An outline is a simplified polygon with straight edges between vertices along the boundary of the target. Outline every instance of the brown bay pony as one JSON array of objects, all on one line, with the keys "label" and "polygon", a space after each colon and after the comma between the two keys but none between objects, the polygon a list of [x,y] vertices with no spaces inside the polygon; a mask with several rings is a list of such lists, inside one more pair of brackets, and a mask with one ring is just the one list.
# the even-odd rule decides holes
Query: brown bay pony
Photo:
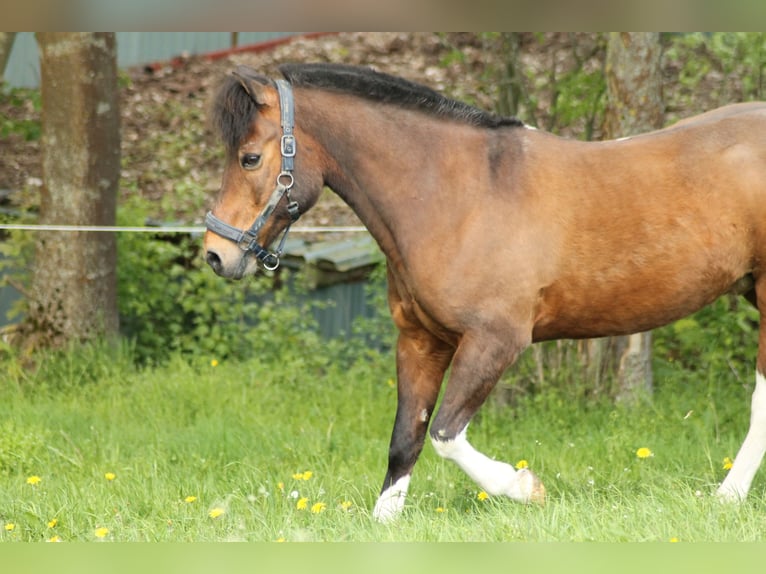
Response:
[{"label": "brown bay pony", "polygon": [[[605,143],[572,141],[529,128],[515,119],[497,117],[410,82],[363,68],[324,64],[282,66],[283,79],[271,80],[243,66],[223,81],[212,114],[228,152],[218,203],[206,218],[205,257],[217,274],[236,279],[279,264],[280,240],[293,220],[313,206],[325,184],[354,209],[387,257],[389,305],[399,333],[397,344],[398,405],[390,444],[387,473],[372,515],[381,521],[400,513],[412,472],[428,431],[436,453],[457,463],[485,492],[527,502],[544,500],[545,488],[533,473],[489,458],[472,447],[466,436],[467,426],[502,374],[528,345],[537,341],[625,334],[652,329],[686,316],[733,290],[743,294],[764,313],[766,298],[766,103],[734,104],[645,135]],[[749,432],[718,494],[734,501],[746,495],[766,449],[766,322],[762,318]],[[448,367],[452,366],[439,410],[432,413]]]}]

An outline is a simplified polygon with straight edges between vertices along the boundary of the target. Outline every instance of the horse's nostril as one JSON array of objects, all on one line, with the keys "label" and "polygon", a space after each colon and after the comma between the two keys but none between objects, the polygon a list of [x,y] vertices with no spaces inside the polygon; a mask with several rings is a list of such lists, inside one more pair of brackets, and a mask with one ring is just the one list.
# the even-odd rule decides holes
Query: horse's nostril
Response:
[{"label": "horse's nostril", "polygon": [[206,261],[217,274],[220,274],[222,267],[222,262],[220,256],[216,252],[212,251],[207,251],[206,256]]}]

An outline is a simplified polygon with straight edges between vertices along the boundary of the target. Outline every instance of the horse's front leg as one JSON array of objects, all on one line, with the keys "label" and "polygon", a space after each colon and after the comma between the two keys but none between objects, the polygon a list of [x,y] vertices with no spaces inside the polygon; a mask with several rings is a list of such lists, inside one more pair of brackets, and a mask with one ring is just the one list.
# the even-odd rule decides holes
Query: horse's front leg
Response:
[{"label": "horse's front leg", "polygon": [[733,466],[718,490],[718,496],[726,500],[737,501],[745,497],[766,453],[766,277],[761,277],[756,284],[757,306],[760,312],[760,321],[758,355],[756,366],[755,388],[752,395],[750,424],[746,437],[735,458]]},{"label": "horse's front leg", "polygon": [[491,495],[503,495],[522,502],[545,502],[545,489],[540,480],[528,469],[517,470],[510,464],[492,459],[472,447],[466,436],[468,423],[487,397],[504,371],[526,346],[526,338],[522,336],[494,336],[488,330],[464,336],[456,352],[451,372],[440,408],[431,425],[430,434],[434,448],[439,455],[454,462],[485,491]]},{"label": "horse's front leg", "polygon": [[382,490],[373,510],[373,518],[384,523],[399,514],[403,506],[413,467],[422,449],[429,421],[436,402],[445,371],[455,351],[425,331],[409,328],[400,333],[397,344],[398,405],[389,448],[388,467]]}]

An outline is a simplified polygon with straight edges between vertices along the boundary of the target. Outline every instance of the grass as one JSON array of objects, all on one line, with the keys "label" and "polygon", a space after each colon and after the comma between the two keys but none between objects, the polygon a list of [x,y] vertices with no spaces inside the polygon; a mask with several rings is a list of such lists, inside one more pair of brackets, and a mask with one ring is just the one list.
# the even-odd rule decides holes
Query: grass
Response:
[{"label": "grass", "polygon": [[[514,463],[523,458],[545,481],[550,496],[545,507],[520,505],[501,498],[478,499],[479,489],[452,464],[439,459],[428,444],[416,468],[404,514],[394,525],[378,525],[369,518],[385,469],[387,445],[395,407],[392,359],[374,354],[348,364],[309,361],[296,350],[280,364],[256,360],[212,365],[212,357],[191,361],[178,358],[161,367],[136,369],[127,351],[92,348],[49,359],[32,375],[10,359],[0,394],[0,540],[35,541],[279,541],[758,541],[766,529],[763,472],[758,476],[749,500],[737,506],[718,503],[711,493],[724,475],[723,457],[734,457],[748,420],[749,390],[743,386],[717,384],[715,373],[691,386],[684,371],[663,381],[653,399],[633,409],[569,398],[562,390],[540,393],[512,409],[488,403],[472,425],[468,436],[479,450]],[[640,460],[635,451],[647,447],[654,455]]]}]

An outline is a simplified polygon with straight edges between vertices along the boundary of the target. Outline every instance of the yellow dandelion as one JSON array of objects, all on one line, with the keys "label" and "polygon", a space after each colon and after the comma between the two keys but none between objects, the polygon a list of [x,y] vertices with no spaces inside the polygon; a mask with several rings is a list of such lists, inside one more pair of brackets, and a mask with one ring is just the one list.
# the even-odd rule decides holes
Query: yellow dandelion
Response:
[{"label": "yellow dandelion", "polygon": [[354,504],[350,501],[349,501],[345,500],[347,501],[342,501],[340,504],[341,509],[345,511],[348,511],[351,507]]},{"label": "yellow dandelion", "polygon": [[311,471],[304,471],[306,472],[301,472],[293,474],[292,478],[296,480],[301,480],[308,481],[313,476],[313,472]]},{"label": "yellow dandelion", "polygon": [[212,359],[210,363],[211,367],[216,367],[219,365],[219,361],[216,359]]},{"label": "yellow dandelion", "polygon": [[438,513],[442,513],[446,512],[446,509],[442,507],[438,507],[434,510]]},{"label": "yellow dandelion", "polygon": [[679,542],[679,539],[676,537],[671,537],[669,540],[670,543],[675,543]]},{"label": "yellow dandelion", "polygon": [[283,482],[278,482],[277,485],[278,490],[282,491],[283,493],[285,487]]},{"label": "yellow dandelion", "polygon": [[654,454],[649,448],[645,447],[640,447],[642,448],[637,449],[636,454],[637,457],[641,459],[645,459],[654,456]]},{"label": "yellow dandelion", "polygon": [[6,523],[4,527],[5,531],[10,532],[12,532],[15,528],[15,524],[13,523]]},{"label": "yellow dandelion", "polygon": [[489,497],[489,495],[484,491],[482,491],[477,494],[477,499],[480,501],[484,501],[488,499]]},{"label": "yellow dandelion", "polygon": [[112,472],[106,472],[104,476],[107,481],[112,481],[116,478],[116,474]]},{"label": "yellow dandelion", "polygon": [[55,535],[53,536],[46,541],[48,542],[55,543],[63,541],[59,535]]},{"label": "yellow dandelion", "polygon": [[387,381],[387,385],[392,388],[396,387],[396,382],[393,378],[389,378]]},{"label": "yellow dandelion", "polygon": [[287,540],[283,537],[280,537],[276,539],[275,542],[282,543],[286,541]]},{"label": "yellow dandelion", "polygon": [[723,464],[722,468],[725,470],[729,470],[732,468],[733,464],[733,460],[729,457],[725,457],[723,460]]},{"label": "yellow dandelion", "polygon": [[318,514],[322,512],[326,509],[326,504],[323,502],[318,502],[314,504],[313,504],[310,509],[311,513]]},{"label": "yellow dandelion", "polygon": [[296,509],[300,510],[304,510],[307,508],[308,504],[308,498],[304,497],[302,497],[297,501],[296,505]]},{"label": "yellow dandelion", "polygon": [[196,501],[198,497],[191,495],[184,497],[184,502],[187,503],[192,503]]},{"label": "yellow dandelion", "polygon": [[520,470],[528,468],[529,465],[527,460],[523,459],[521,459],[516,463],[515,468]]},{"label": "yellow dandelion", "polygon": [[96,529],[94,533],[97,538],[102,539],[106,537],[109,533],[110,532],[108,528],[104,527],[100,527]]},{"label": "yellow dandelion", "polygon": [[33,476],[29,476],[26,480],[26,483],[33,486],[39,484],[42,480],[40,476],[35,475],[31,475]]},{"label": "yellow dandelion", "polygon": [[212,509],[211,509],[208,514],[210,518],[214,519],[218,518],[223,515],[226,511],[222,508],[220,507],[216,507]]},{"label": "yellow dandelion", "polygon": [[48,529],[49,528],[53,528],[57,526],[58,522],[57,518],[54,518],[47,522]]}]

